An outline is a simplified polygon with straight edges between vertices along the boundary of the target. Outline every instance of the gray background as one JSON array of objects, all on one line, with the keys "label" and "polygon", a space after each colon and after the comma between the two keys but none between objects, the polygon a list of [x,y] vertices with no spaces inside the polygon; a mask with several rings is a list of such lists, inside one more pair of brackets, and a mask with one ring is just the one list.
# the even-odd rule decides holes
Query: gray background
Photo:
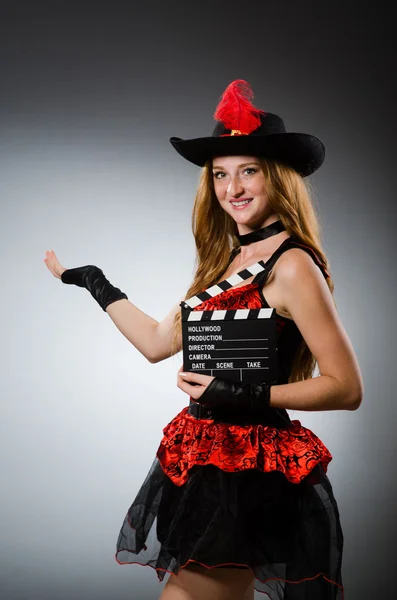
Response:
[{"label": "gray background", "polygon": [[143,311],[160,321],[188,288],[194,271],[194,242],[189,222],[200,169],[183,160],[168,143],[169,136],[199,137],[213,132],[212,114],[225,87],[235,78],[247,79],[254,89],[256,106],[282,116],[288,130],[316,134],[326,145],[326,161],[312,177],[324,232],[324,246],[331,263],[338,312],[355,349],[364,377],[365,397],[359,411],[289,412],[322,439],[334,456],[328,471],[339,506],[345,537],[343,572],[346,600],[393,599],[396,488],[394,459],[396,406],[392,392],[394,376],[395,234],[396,218],[394,189],[396,121],[394,20],[384,6],[352,2],[248,3],[216,2],[18,1],[0,2],[1,81],[0,164],[2,315],[1,432],[0,590],[4,600],[157,599],[162,589],[152,568],[117,564],[113,557],[120,525],[152,462],[164,427],[189,399],[176,385],[176,373],[182,363],[181,354],[153,366],[126,340],[85,290],[63,284],[46,269],[44,251],[53,249],[65,268],[95,263]]}]

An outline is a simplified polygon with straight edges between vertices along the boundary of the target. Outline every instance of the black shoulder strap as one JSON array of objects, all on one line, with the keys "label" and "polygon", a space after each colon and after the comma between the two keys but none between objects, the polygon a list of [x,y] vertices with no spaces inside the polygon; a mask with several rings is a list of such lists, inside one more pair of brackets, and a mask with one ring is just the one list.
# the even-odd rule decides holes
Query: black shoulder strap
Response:
[{"label": "black shoulder strap", "polygon": [[284,252],[291,248],[301,248],[307,252],[318,266],[326,279],[330,276],[325,266],[312,248],[291,237],[286,239],[265,263],[265,269],[257,274],[253,281],[261,285],[265,283],[271,270],[278,259]]},{"label": "black shoulder strap", "polygon": [[191,309],[205,301],[227,290],[236,285],[236,283],[249,278],[255,275],[252,283],[264,284],[268,276],[271,269],[281,254],[288,249],[292,247],[300,247],[311,253],[311,255],[321,269],[325,277],[329,276],[324,266],[311,248],[292,238],[286,238],[266,262],[262,260],[255,263],[226,279],[181,302],[180,306]]}]

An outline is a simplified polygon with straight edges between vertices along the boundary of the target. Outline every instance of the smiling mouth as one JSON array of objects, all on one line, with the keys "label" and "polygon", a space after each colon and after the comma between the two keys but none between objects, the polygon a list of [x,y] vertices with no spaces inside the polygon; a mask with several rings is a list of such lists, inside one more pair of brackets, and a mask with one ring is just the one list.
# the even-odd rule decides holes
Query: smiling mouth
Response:
[{"label": "smiling mouth", "polygon": [[245,199],[247,200],[231,201],[231,204],[236,207],[244,206],[249,204],[251,203],[253,199]]}]

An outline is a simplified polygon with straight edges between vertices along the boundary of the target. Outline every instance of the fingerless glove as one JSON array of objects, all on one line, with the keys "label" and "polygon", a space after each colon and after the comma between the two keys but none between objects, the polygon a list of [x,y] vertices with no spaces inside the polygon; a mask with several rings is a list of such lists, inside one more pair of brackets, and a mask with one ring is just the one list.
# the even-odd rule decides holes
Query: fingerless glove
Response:
[{"label": "fingerless glove", "polygon": [[101,269],[93,265],[84,266],[65,270],[61,276],[62,283],[76,285],[87,289],[105,312],[107,307],[112,303],[120,299],[128,299],[127,295],[118,288],[111,285],[104,275]]},{"label": "fingerless glove", "polygon": [[271,385],[264,383],[245,383],[224,379],[219,377],[215,377],[206,388],[201,396],[195,401],[201,404],[214,406],[225,405],[247,406],[254,410],[261,410],[267,408],[270,402],[270,391]]}]

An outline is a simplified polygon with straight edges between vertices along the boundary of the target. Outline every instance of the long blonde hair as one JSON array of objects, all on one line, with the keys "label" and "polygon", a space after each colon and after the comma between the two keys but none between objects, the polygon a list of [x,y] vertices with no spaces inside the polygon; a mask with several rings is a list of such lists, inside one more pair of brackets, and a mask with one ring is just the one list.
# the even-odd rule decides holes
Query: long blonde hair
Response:
[{"label": "long blonde hair", "polygon": [[[192,212],[192,229],[196,245],[196,262],[197,266],[193,281],[186,293],[185,300],[220,281],[229,264],[231,251],[240,247],[236,236],[238,232],[236,222],[221,206],[215,194],[212,172],[212,161],[209,160],[202,169]],[[277,162],[258,157],[264,174],[269,205],[282,221],[288,234],[313,249],[329,273],[329,264],[321,243],[320,223],[314,207],[314,197],[310,183],[304,179],[292,168]],[[303,338],[295,356],[289,382],[304,380],[312,377],[317,362]],[[177,336],[181,334],[181,310],[174,317],[174,331],[172,345],[172,354],[174,354]],[[335,288],[332,280],[329,276],[326,281],[332,294]]]}]

